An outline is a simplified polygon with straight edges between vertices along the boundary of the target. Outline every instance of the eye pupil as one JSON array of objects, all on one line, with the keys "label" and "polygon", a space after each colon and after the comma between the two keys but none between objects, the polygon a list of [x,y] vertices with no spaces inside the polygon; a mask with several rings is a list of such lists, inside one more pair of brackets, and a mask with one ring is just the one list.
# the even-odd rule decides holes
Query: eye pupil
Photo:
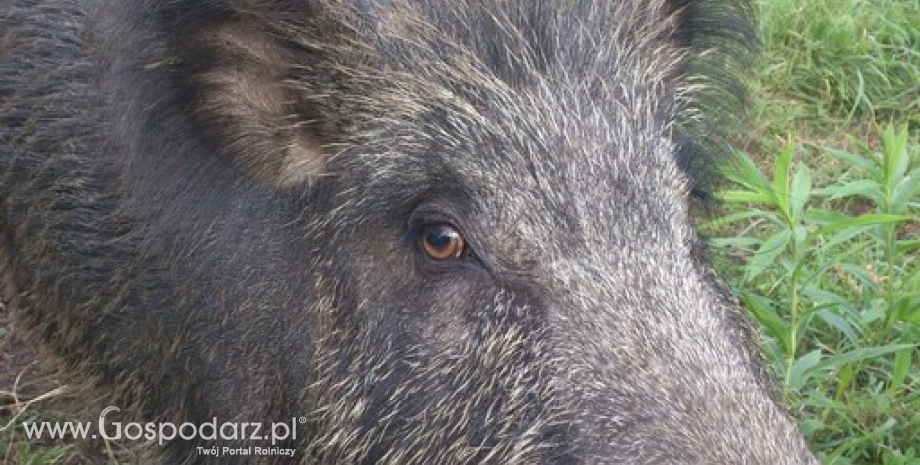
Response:
[{"label": "eye pupil", "polygon": [[428,226],[422,229],[421,240],[422,249],[429,258],[436,260],[444,260],[460,258],[466,253],[466,244],[461,234],[450,225],[440,225]]}]

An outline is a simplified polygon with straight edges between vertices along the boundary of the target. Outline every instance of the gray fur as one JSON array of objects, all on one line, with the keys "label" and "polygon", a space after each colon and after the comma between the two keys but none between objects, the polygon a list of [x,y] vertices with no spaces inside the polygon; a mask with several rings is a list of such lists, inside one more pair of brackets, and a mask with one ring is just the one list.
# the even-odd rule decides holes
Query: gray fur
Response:
[{"label": "gray fur", "polygon": [[[85,384],[104,405],[119,405],[129,421],[282,421],[303,415],[308,420],[297,438],[282,445],[298,449],[295,459],[247,456],[233,463],[368,464],[637,464],[818,464],[774,394],[746,317],[713,275],[690,219],[689,205],[703,175],[700,170],[723,145],[742,94],[730,79],[749,38],[746,3],[718,0],[438,1],[126,0],[3,0],[0,4],[0,219],[5,290],[18,326],[71,378]],[[463,258],[437,262],[424,255],[419,238],[431,224],[451,224],[470,246]],[[149,463],[207,463],[195,450],[212,442],[177,440],[143,455]],[[244,440],[219,445],[253,446]]]}]

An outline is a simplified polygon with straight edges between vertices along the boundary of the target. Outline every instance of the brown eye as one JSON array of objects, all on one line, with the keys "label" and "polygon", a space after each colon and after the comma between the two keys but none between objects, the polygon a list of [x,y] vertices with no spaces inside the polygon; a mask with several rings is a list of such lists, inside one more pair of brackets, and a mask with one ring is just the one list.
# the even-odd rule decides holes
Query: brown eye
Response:
[{"label": "brown eye", "polygon": [[428,257],[434,260],[445,260],[461,258],[466,255],[467,249],[466,242],[460,233],[455,229],[449,225],[443,224],[438,224],[424,227],[421,231],[420,240],[422,249]]}]

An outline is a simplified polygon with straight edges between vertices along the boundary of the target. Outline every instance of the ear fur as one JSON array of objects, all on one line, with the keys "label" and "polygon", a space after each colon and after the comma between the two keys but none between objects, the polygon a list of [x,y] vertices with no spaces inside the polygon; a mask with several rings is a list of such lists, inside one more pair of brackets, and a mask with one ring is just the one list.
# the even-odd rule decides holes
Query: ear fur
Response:
[{"label": "ear fur", "polygon": [[295,97],[284,83],[288,77],[287,60],[284,52],[268,31],[242,23],[219,25],[203,37],[206,44],[214,49],[219,58],[211,68],[200,74],[202,89],[198,110],[203,118],[210,121],[212,129],[219,132],[218,136],[236,166],[261,181],[282,188],[300,184],[323,171],[326,159],[322,145],[311,137],[306,126],[295,111]]},{"label": "ear fur", "polygon": [[[168,23],[172,29],[170,48],[179,68],[175,74],[198,134],[217,155],[227,157],[232,164],[258,181],[277,188],[289,188],[306,182],[324,172],[327,157],[323,142],[306,116],[297,94],[290,84],[293,61],[284,41],[272,26],[272,12],[264,4],[247,1],[222,4],[178,3],[164,15],[163,28]],[[179,5],[195,5],[185,8]]]}]

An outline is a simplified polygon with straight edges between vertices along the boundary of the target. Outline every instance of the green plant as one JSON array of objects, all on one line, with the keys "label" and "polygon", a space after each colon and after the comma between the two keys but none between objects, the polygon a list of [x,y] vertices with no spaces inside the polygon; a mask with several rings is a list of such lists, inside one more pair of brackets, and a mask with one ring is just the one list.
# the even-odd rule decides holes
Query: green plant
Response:
[{"label": "green plant", "polygon": [[735,259],[721,261],[724,269],[740,263],[742,272],[728,272],[743,300],[763,328],[768,350],[787,396],[809,420],[802,427],[830,463],[892,464],[914,463],[916,438],[920,436],[920,416],[911,413],[920,408],[920,376],[917,337],[920,332],[920,269],[917,265],[920,194],[920,167],[909,149],[907,127],[898,130],[885,129],[880,154],[858,142],[859,154],[830,149],[825,156],[847,167],[831,185],[814,188],[812,172],[806,165],[793,163],[795,145],[789,143],[779,156],[772,179],[767,177],[745,153],[739,156],[738,163],[725,171],[731,186],[720,194],[731,212],[707,225],[710,229],[732,226],[735,235],[713,241]]}]

